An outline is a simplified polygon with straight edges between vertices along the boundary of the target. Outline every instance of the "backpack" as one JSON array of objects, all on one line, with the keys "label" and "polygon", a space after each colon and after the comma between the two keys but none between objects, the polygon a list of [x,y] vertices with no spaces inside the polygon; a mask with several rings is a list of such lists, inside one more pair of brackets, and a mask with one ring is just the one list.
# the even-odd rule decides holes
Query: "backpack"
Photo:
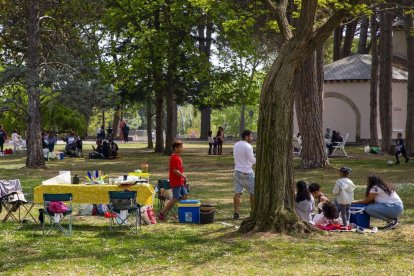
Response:
[{"label": "backpack", "polygon": [[68,208],[63,202],[59,201],[53,201],[48,204],[48,211],[52,213],[64,213],[68,211],[69,210]]}]

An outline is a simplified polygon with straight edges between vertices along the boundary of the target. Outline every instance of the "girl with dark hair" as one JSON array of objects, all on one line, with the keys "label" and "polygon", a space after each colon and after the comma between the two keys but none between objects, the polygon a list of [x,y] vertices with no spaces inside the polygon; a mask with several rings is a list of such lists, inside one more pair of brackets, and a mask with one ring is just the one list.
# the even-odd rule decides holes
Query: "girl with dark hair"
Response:
[{"label": "girl with dark hair", "polygon": [[217,138],[218,148],[218,153],[216,154],[221,155],[222,153],[222,148],[224,140],[224,129],[220,126],[219,126],[216,137]]},{"label": "girl with dark hair", "polygon": [[371,216],[376,218],[387,222],[385,229],[391,230],[395,228],[399,223],[398,219],[403,211],[403,203],[398,195],[392,186],[386,183],[377,176],[373,175],[368,177],[367,186],[364,200],[355,201],[352,203],[359,203],[368,204],[365,209],[365,212]]},{"label": "girl with dark hair", "polygon": [[296,184],[295,205],[295,210],[297,214],[303,221],[310,222],[312,221],[311,213],[314,207],[314,199],[312,195],[310,193],[308,189],[307,184],[305,181],[298,181]]},{"label": "girl with dark hair", "polygon": [[338,224],[342,224],[342,220],[338,217],[338,211],[336,205],[331,201],[328,200],[323,203],[322,208],[322,213],[320,214],[316,214],[313,219],[313,224],[318,225]]},{"label": "girl with dark hair", "polygon": [[341,167],[339,173],[339,179],[337,179],[335,185],[333,189],[333,193],[336,197],[336,201],[337,201],[343,223],[344,226],[348,226],[350,218],[350,210],[351,204],[354,199],[354,191],[356,187],[352,181],[348,177],[352,170],[347,167]]}]

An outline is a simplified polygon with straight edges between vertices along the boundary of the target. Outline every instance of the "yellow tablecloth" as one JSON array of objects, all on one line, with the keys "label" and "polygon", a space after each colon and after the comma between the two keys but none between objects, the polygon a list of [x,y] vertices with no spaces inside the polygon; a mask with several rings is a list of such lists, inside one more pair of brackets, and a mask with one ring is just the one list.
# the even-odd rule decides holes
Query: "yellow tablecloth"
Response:
[{"label": "yellow tablecloth", "polygon": [[131,186],[127,188],[123,187],[119,187],[116,185],[105,185],[65,184],[56,184],[52,185],[40,185],[34,188],[34,202],[42,204],[43,202],[43,193],[72,193],[73,196],[72,201],[75,203],[84,203],[105,204],[109,203],[109,191],[122,191],[126,189],[133,191],[137,191],[137,202],[142,205],[153,205],[154,191],[153,187],[149,185],[137,185]]}]

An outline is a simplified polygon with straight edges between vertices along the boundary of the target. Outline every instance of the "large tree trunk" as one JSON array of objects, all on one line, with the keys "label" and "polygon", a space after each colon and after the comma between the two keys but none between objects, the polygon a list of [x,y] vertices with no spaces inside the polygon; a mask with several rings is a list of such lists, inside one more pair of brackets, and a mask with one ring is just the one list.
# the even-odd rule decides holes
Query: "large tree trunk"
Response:
[{"label": "large tree trunk", "polygon": [[341,48],[343,36],[343,31],[344,27],[343,26],[339,26],[335,29],[334,33],[333,50],[333,61],[336,61],[342,58],[341,55]]},{"label": "large tree trunk", "polygon": [[346,25],[346,28],[344,40],[342,51],[341,58],[344,58],[350,56],[352,52],[352,46],[355,34],[356,27],[358,22],[359,21],[355,20],[350,23]]},{"label": "large tree trunk", "polygon": [[371,19],[371,49],[372,57],[370,89],[370,125],[371,145],[376,146],[380,146],[378,135],[377,123],[378,121],[377,116],[378,102],[377,104],[378,92],[378,69],[379,65],[378,50],[378,36],[377,38],[378,24],[376,18],[376,12],[374,9]]},{"label": "large tree trunk", "polygon": [[380,13],[380,43],[379,52],[380,60],[379,65],[380,65],[379,88],[379,96],[380,118],[383,150],[389,153],[391,152],[390,145],[391,147],[392,131],[392,32],[393,14],[389,11],[385,9],[387,5],[382,5],[382,10]]},{"label": "large tree trunk", "polygon": [[247,105],[243,104],[241,106],[240,115],[240,119],[239,132],[240,138],[242,133],[245,129],[245,114],[246,106]]},{"label": "large tree trunk", "polygon": [[[199,50],[200,54],[203,59],[208,72],[210,69],[211,41],[212,40],[213,24],[209,22],[205,25],[201,25],[203,24],[198,25],[198,36]],[[212,112],[211,106],[205,106],[201,108],[201,118],[200,135],[200,139],[207,139],[208,133],[211,129],[211,110]],[[211,90],[209,78],[208,76],[205,80],[200,81],[199,88],[203,95],[209,95]]]},{"label": "large tree trunk", "polygon": [[114,112],[113,123],[112,122],[113,136],[114,138],[118,136],[119,125],[120,121],[120,111],[118,107],[117,107]]},{"label": "large tree trunk", "polygon": [[[294,86],[296,99],[295,104],[299,130],[302,136],[302,150],[301,155],[303,168],[307,169],[324,167],[329,164],[324,147],[323,126],[322,118],[323,112],[323,98],[322,94],[323,88],[323,48],[320,48],[309,56],[302,67],[298,70],[295,76]],[[308,85],[303,85],[305,83]]]},{"label": "large tree trunk", "polygon": [[153,144],[152,135],[152,104],[151,95],[148,95],[146,98],[146,116],[147,126],[146,124],[147,132],[147,147],[148,149],[152,149],[154,148]]},{"label": "large tree trunk", "polygon": [[[411,13],[407,12],[405,15],[406,33],[407,50],[408,66],[408,73],[407,96],[407,108],[406,131],[405,135],[406,141],[406,148],[407,152],[411,157],[414,153],[414,37],[413,33],[414,29],[413,22],[413,17]],[[410,8],[414,3],[410,0],[403,1],[410,11]]]},{"label": "large tree trunk", "polygon": [[208,133],[211,129],[211,116],[212,110],[210,106],[208,106],[201,109],[201,125],[200,139],[206,139],[208,135]]},{"label": "large tree trunk", "polygon": [[360,27],[360,31],[358,47],[358,54],[368,54],[369,50],[368,52],[369,47],[367,47],[367,43],[369,24],[369,18],[365,16],[361,20]]},{"label": "large tree trunk", "polygon": [[28,79],[28,113],[29,119],[28,123],[27,148],[28,149],[27,153],[26,166],[29,168],[41,168],[45,167],[45,162],[43,157],[42,144],[41,122],[40,107],[40,89],[38,80],[39,76],[38,68],[39,56],[39,0],[31,0],[29,5],[29,38],[28,61],[29,74]]},{"label": "large tree trunk", "polygon": [[[174,78],[173,75],[177,69],[175,65],[171,64],[169,67],[167,74],[167,85],[166,108],[167,113],[166,132],[166,145],[164,151],[164,155],[171,155],[172,151],[172,147],[171,146],[174,140],[174,133],[176,133],[173,128],[176,124],[174,122],[175,92]],[[175,62],[170,60],[169,62]]]},{"label": "large tree trunk", "polygon": [[[305,59],[318,47],[320,47],[347,14],[344,10],[337,13],[316,32],[312,32],[318,0],[303,0],[298,23],[297,32],[293,38],[287,20],[285,10],[286,6],[279,4],[274,10],[282,36],[289,40],[280,50],[265,79],[261,93],[259,112],[256,174],[255,187],[255,202],[252,212],[251,217],[243,222],[240,228],[240,232],[257,231],[272,231],[284,233],[302,232],[308,229],[298,218],[294,210],[294,189],[292,159],[293,159],[291,150],[293,130],[293,109],[294,97],[293,82],[296,70],[303,64]],[[275,5],[273,1],[270,6]]]}]

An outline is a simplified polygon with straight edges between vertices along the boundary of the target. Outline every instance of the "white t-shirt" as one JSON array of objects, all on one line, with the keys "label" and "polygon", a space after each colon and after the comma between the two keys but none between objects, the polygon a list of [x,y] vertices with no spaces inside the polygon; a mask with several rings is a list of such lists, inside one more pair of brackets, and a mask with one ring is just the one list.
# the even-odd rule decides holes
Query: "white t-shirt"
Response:
[{"label": "white t-shirt", "polygon": [[214,142],[214,140],[212,136],[208,136],[208,143],[209,143],[213,144]]},{"label": "white t-shirt", "polygon": [[381,188],[377,186],[373,186],[370,191],[369,193],[377,194],[377,196],[375,198],[375,203],[402,203],[402,201],[396,192],[394,191],[389,195]]},{"label": "white t-shirt", "polygon": [[12,141],[17,141],[21,139],[19,135],[16,133],[12,133]]},{"label": "white t-shirt", "polygon": [[239,141],[234,145],[233,152],[234,159],[235,165],[235,170],[240,172],[247,173],[253,173],[252,165],[256,163],[256,160],[253,153],[253,148],[248,142],[244,141]]}]

